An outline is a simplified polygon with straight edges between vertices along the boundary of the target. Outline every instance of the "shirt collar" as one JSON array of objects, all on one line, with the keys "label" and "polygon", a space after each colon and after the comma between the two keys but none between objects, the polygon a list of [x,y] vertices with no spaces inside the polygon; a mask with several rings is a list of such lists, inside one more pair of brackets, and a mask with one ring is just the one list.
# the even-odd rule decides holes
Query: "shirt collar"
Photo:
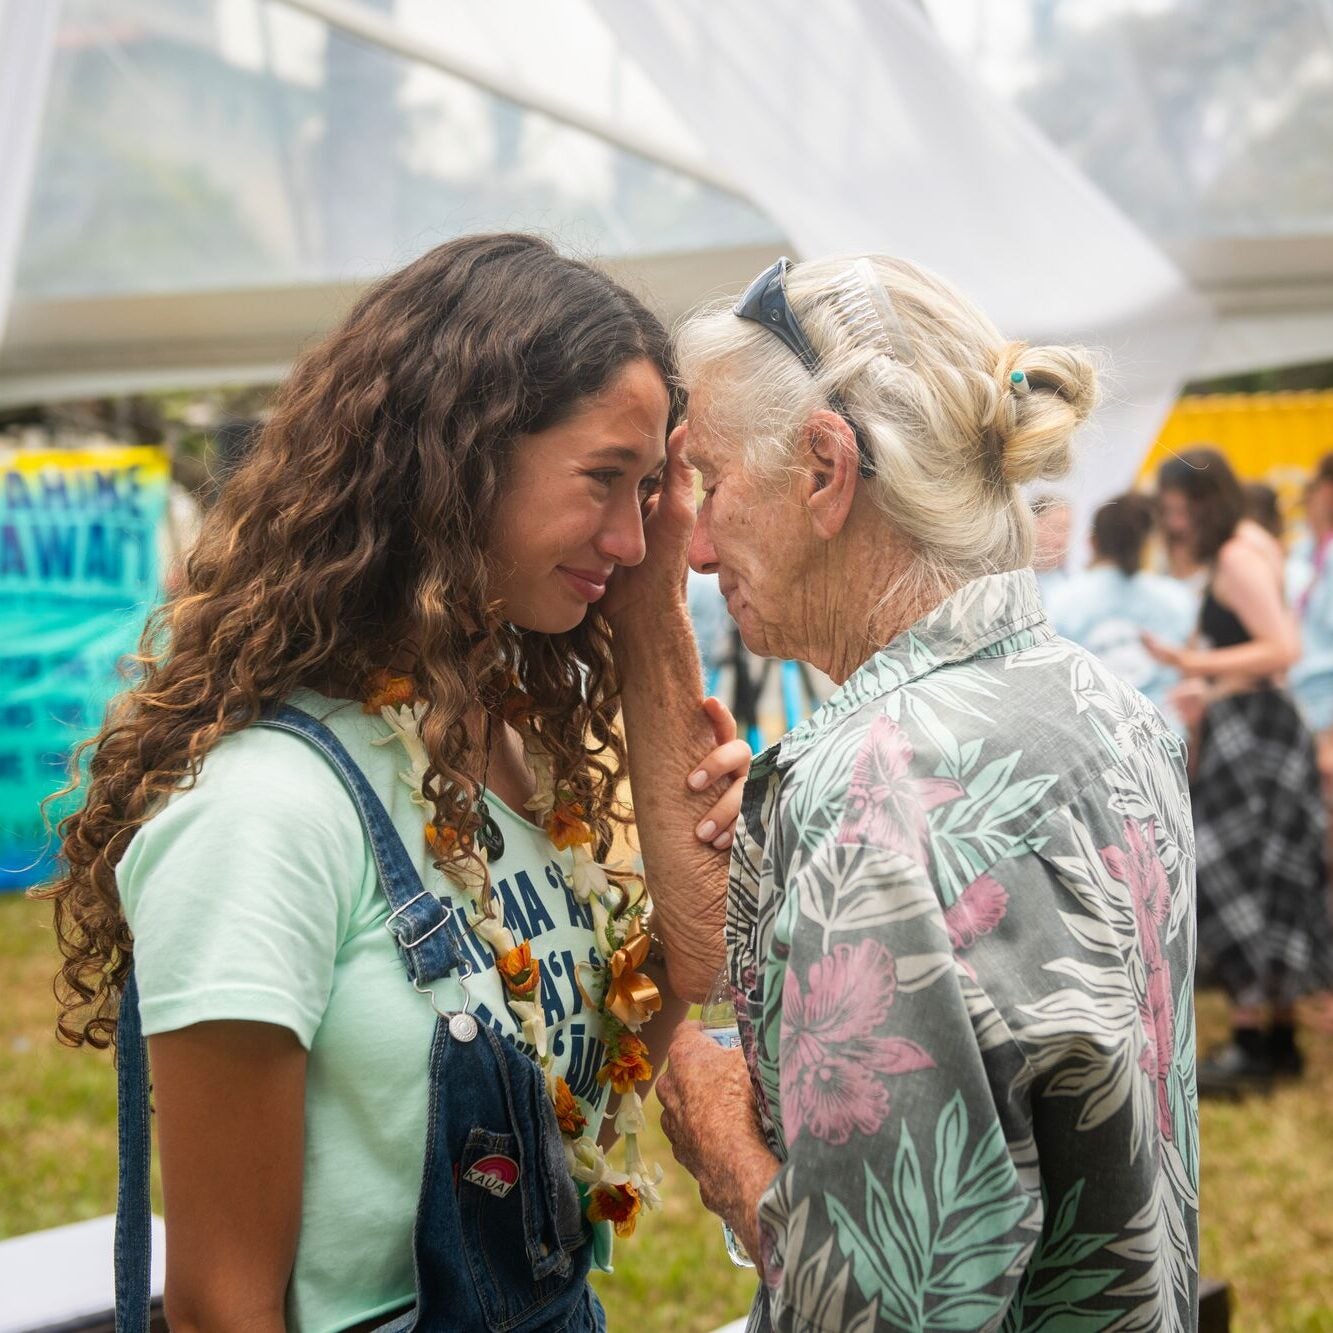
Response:
[{"label": "shirt collar", "polygon": [[864,705],[942,666],[978,657],[1003,655],[1053,637],[1031,568],[979,577],[963,586],[866,661],[820,708],[757,758],[751,776],[791,764],[828,730]]}]

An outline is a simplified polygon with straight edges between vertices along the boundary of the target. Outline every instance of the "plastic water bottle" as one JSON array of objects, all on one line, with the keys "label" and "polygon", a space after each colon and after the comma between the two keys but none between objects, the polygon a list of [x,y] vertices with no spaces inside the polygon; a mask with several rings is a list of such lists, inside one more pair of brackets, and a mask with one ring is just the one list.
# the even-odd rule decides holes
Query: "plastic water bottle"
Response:
[{"label": "plastic water bottle", "polygon": [[[700,1016],[704,1033],[724,1048],[731,1049],[740,1047],[739,1029],[725,968],[719,974],[702,1006]],[[743,1268],[754,1268],[754,1263],[727,1223],[723,1221],[723,1232],[727,1253],[733,1264]]]}]

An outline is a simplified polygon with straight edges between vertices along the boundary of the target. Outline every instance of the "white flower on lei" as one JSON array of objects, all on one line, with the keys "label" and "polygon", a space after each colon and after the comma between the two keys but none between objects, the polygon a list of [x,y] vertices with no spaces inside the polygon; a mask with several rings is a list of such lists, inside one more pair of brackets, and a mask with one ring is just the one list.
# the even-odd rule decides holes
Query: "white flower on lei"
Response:
[{"label": "white flower on lei", "polygon": [[573,862],[571,876],[572,890],[578,902],[585,905],[592,901],[597,901],[612,888],[605,868],[596,861],[586,845],[576,845],[573,849]]},{"label": "white flower on lei", "polygon": [[629,1182],[638,1195],[644,1209],[651,1211],[661,1208],[662,1198],[659,1187],[664,1177],[664,1171],[660,1164],[649,1165],[645,1163],[640,1170],[630,1170],[629,1175]]},{"label": "white flower on lei", "polygon": [[632,1091],[620,1097],[614,1124],[617,1135],[636,1135],[644,1132],[646,1128],[646,1121],[642,1099],[638,1093]]},{"label": "white flower on lei", "polygon": [[[626,1169],[629,1183],[636,1191],[644,1208],[651,1211],[661,1206],[661,1195],[658,1187],[665,1176],[661,1164],[648,1164],[642,1157],[636,1132],[627,1132],[626,1137]],[[620,1128],[620,1117],[618,1113],[615,1127]],[[637,1094],[632,1094],[637,1102],[643,1107]]]},{"label": "white flower on lei", "polygon": [[399,741],[407,754],[409,766],[408,770],[400,770],[398,776],[412,791],[412,799],[417,805],[429,808],[430,804],[422,794],[422,784],[429,765],[429,758],[419,733],[419,724],[425,710],[424,702],[418,702],[410,706],[394,707],[386,706],[380,709],[381,717],[391,729],[391,735],[375,739],[372,743],[379,746]]},{"label": "white flower on lei", "polygon": [[590,902],[593,918],[593,928],[595,945],[599,953],[605,957],[610,951],[608,947],[608,932],[607,928],[611,920],[609,912],[601,896],[594,896]]},{"label": "white flower on lei", "polygon": [[[593,917],[593,925],[596,947],[604,957],[624,943],[630,923],[627,918],[613,916],[622,909],[625,899],[625,893],[620,887],[609,881],[605,893],[593,895],[589,903]],[[608,927],[612,943],[608,946]]]},{"label": "white flower on lei", "polygon": [[543,1009],[539,1002],[518,1000],[510,998],[509,1007],[514,1017],[521,1022],[524,1040],[536,1049],[539,1061],[545,1066],[547,1058],[547,1035]]},{"label": "white flower on lei", "polygon": [[629,1176],[612,1168],[607,1161],[604,1152],[594,1139],[586,1135],[570,1143],[566,1143],[566,1158],[570,1173],[576,1181],[591,1186],[605,1184],[613,1186],[628,1183]]},{"label": "white flower on lei", "polygon": [[498,916],[489,916],[482,912],[478,911],[468,916],[468,925],[490,948],[497,957],[502,957],[518,946],[512,932],[505,927]]}]

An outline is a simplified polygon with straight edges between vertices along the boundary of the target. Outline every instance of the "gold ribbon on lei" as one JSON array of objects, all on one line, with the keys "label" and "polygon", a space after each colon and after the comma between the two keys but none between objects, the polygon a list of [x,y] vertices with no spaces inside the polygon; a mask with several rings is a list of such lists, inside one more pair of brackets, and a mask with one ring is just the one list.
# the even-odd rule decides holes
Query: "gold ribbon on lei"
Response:
[{"label": "gold ribbon on lei", "polygon": [[608,959],[610,977],[605,1007],[620,1022],[634,1031],[661,1007],[662,1001],[658,986],[639,970],[647,959],[650,947],[650,938],[635,916],[630,923],[628,939]]}]

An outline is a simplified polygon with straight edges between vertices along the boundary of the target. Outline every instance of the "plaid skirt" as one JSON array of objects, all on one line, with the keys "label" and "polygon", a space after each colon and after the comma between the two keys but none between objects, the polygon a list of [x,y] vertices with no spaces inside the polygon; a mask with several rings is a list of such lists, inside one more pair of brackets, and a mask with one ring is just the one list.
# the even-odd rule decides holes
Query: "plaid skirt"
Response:
[{"label": "plaid skirt", "polygon": [[1333,927],[1329,920],[1324,849],[1325,815],[1313,739],[1287,692],[1266,688],[1221,698],[1209,706],[1203,723],[1197,766],[1191,785],[1197,851],[1198,965],[1200,980],[1220,985],[1235,1005],[1285,1004],[1333,984]]}]

